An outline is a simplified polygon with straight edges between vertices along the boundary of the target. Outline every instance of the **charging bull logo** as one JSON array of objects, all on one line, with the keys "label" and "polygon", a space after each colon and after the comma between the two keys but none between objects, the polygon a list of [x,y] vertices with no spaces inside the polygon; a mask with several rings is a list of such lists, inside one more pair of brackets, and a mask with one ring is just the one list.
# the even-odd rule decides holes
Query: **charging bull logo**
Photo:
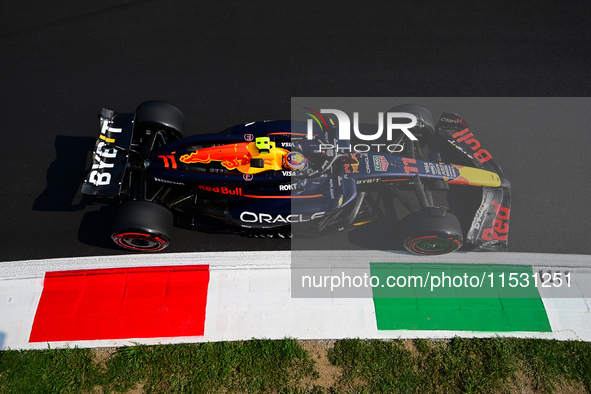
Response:
[{"label": "charging bull logo", "polygon": [[360,163],[359,162],[356,154],[352,154],[345,160],[347,160],[345,164],[344,165],[344,169],[345,173],[349,174],[354,173],[359,173],[359,172],[358,168]]},{"label": "charging bull logo", "polygon": [[249,164],[252,156],[248,149],[247,144],[235,144],[222,146],[206,148],[181,156],[180,161],[186,164],[199,163],[204,164],[208,164],[213,161],[217,161],[228,170],[232,170],[236,169],[240,166]]},{"label": "charging bull logo", "polygon": [[[229,170],[238,170],[244,173],[255,173],[267,170],[281,170],[281,158],[290,152],[283,149],[273,147],[268,153],[263,153],[259,151],[254,142],[245,142],[212,147],[200,149],[189,154],[182,155],[179,160],[183,163],[188,164],[208,164],[212,162],[218,162],[224,167]],[[264,167],[251,167],[251,161],[253,158],[264,159]]]}]

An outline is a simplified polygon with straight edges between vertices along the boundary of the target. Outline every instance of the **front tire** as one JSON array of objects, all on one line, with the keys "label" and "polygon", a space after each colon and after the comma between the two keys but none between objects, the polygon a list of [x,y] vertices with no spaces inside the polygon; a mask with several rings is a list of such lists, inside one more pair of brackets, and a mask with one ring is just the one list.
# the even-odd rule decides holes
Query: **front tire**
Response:
[{"label": "front tire", "polygon": [[173,221],[173,215],[171,211],[164,207],[155,203],[147,201],[131,201],[122,204],[115,222],[112,237],[113,241],[119,246],[129,250],[145,252],[156,252],[165,249],[170,243],[170,233],[172,229]]},{"label": "front tire", "polygon": [[416,254],[425,255],[435,255],[451,253],[461,248],[463,242],[463,238],[460,224],[457,218],[450,212],[442,208],[427,208],[410,214],[403,219],[403,224],[406,235],[404,242],[404,247],[409,251]]}]

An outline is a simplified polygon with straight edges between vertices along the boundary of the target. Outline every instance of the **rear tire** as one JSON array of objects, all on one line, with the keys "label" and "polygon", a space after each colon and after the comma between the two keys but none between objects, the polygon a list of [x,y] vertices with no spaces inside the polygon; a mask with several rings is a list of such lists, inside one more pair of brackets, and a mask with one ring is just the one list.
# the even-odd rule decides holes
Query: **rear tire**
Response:
[{"label": "rear tire", "polygon": [[173,221],[173,213],[165,207],[149,201],[131,201],[122,204],[115,222],[113,232],[111,237],[116,244],[128,250],[147,252],[154,252],[163,250],[169,245],[170,241],[169,235],[172,229]]},{"label": "rear tire", "polygon": [[427,255],[434,255],[450,253],[455,251],[462,247],[463,240],[462,231],[459,221],[450,211],[440,208],[427,208],[410,214],[402,220],[406,236],[404,242],[404,247],[409,251],[416,254]]},{"label": "rear tire", "polygon": [[140,130],[144,132],[148,130],[155,131],[159,130],[164,131],[168,143],[182,138],[185,126],[185,117],[181,110],[177,107],[167,102],[154,100],[141,103],[136,110],[136,130]]},{"label": "rear tire", "polygon": [[403,105],[396,106],[388,110],[388,112],[407,112],[413,114],[417,117],[418,122],[416,126],[409,130],[417,137],[420,146],[422,147],[428,144],[433,137],[436,127],[431,111],[424,107],[412,104],[405,104]]}]

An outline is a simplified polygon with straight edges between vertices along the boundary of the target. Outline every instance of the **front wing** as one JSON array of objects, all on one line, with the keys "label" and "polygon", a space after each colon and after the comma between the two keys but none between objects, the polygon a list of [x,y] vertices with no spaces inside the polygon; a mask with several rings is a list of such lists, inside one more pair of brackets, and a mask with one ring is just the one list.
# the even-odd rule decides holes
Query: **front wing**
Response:
[{"label": "front wing", "polygon": [[509,182],[489,152],[481,146],[480,142],[473,135],[464,119],[453,113],[443,113],[438,124],[438,133],[451,144],[468,157],[477,168],[494,172],[499,176],[501,183],[499,187],[483,186],[483,195],[480,206],[475,215],[471,226],[467,234],[465,245],[470,249],[476,251],[508,251],[508,237],[511,206],[511,190]]}]

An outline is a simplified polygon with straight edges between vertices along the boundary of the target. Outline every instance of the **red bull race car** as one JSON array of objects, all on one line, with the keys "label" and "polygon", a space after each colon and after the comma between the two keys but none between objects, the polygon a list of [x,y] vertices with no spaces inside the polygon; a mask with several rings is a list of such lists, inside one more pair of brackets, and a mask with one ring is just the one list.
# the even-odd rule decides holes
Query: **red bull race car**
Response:
[{"label": "red bull race car", "polygon": [[[507,251],[510,210],[510,184],[488,151],[484,149],[461,116],[444,112],[436,125],[428,109],[413,105],[400,105],[388,111],[411,120],[408,128],[401,127],[388,135],[388,144],[356,144],[341,133],[339,119],[309,109],[314,121],[275,121],[253,122],[232,127],[219,133],[183,137],[185,115],[176,107],[163,101],[149,101],[140,104],[134,113],[119,113],[104,108],[100,116],[101,131],[94,150],[92,166],[82,187],[82,192],[87,195],[115,198],[121,202],[111,236],[115,243],[127,249],[149,252],[164,250],[169,244],[171,228],[175,225],[196,230],[285,237],[319,237],[333,232],[350,230],[384,217],[385,207],[395,200],[405,214],[400,220],[404,248],[413,253],[433,256],[458,250],[491,251]],[[434,202],[433,192],[449,189],[449,185],[465,185],[483,190],[480,205],[474,214],[471,226],[463,231],[457,218],[447,205]],[[439,152],[426,153],[426,144],[434,137],[444,141],[465,157],[469,165],[443,163]]]}]

